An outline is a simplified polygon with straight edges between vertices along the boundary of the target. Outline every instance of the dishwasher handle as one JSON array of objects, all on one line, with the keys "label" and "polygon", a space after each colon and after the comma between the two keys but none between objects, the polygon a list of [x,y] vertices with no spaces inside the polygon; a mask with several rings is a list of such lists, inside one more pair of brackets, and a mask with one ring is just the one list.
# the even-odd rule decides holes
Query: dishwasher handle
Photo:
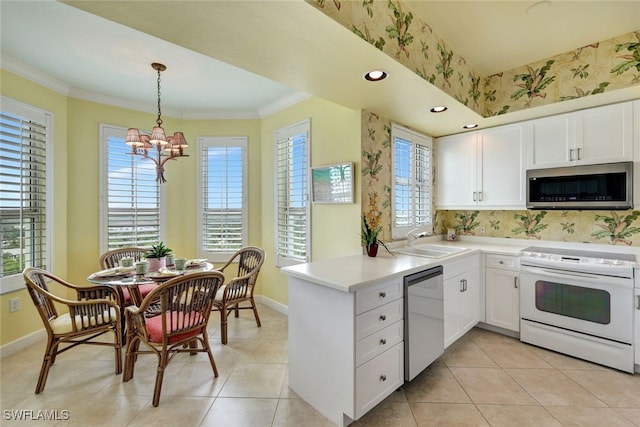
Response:
[{"label": "dishwasher handle", "polygon": [[426,280],[439,276],[443,274],[443,267],[440,265],[420,272],[405,276],[404,280],[405,286],[411,286],[425,281]]}]

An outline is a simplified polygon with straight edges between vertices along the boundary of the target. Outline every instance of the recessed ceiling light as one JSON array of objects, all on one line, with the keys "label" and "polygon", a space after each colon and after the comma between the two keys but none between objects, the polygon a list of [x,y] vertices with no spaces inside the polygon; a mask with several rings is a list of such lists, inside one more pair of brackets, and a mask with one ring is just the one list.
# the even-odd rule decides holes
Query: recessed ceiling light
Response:
[{"label": "recessed ceiling light", "polygon": [[364,74],[364,79],[368,81],[379,81],[385,79],[388,75],[385,71],[381,70],[373,70]]},{"label": "recessed ceiling light", "polygon": [[449,108],[445,106],[434,106],[430,111],[434,113],[438,113],[446,111]]},{"label": "recessed ceiling light", "polygon": [[478,124],[472,123],[468,124],[467,124],[462,127],[465,129],[470,129],[478,127]]}]

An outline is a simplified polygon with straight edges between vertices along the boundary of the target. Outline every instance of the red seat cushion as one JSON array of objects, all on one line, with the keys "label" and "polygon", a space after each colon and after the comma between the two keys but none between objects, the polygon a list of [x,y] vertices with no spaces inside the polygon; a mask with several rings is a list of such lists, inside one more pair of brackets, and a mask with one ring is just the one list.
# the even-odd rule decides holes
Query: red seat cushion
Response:
[{"label": "red seat cushion", "polygon": [[[183,328],[185,324],[191,324],[200,322],[203,316],[199,313],[191,313],[180,311],[166,312],[168,325],[167,326],[167,330],[170,334],[169,325],[173,326],[174,330]],[[159,315],[146,320],[146,327],[151,342],[162,342],[163,336],[162,320],[163,316]],[[173,336],[169,341],[169,343],[177,342],[190,337],[194,337],[200,334],[203,328],[198,328],[198,329]],[[169,317],[171,320],[169,323]]]},{"label": "red seat cushion", "polygon": [[[138,287],[142,297],[143,298],[158,286],[155,284],[145,284],[143,285],[139,285]],[[125,305],[129,305],[132,303],[130,293],[128,288],[126,287],[122,287],[122,289],[124,300]]]}]

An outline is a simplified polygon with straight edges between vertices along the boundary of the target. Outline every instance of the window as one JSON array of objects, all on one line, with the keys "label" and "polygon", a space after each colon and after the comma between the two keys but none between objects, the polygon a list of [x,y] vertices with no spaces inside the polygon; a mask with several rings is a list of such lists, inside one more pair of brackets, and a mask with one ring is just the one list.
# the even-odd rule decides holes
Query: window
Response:
[{"label": "window", "polygon": [[53,117],[51,113],[45,112],[2,96],[2,110],[0,114],[0,231],[2,237],[2,257],[0,263],[0,292],[4,293],[23,288],[24,284],[21,273],[24,268],[29,266],[47,269],[52,265],[52,187],[52,129]]},{"label": "window", "polygon": [[425,227],[432,233],[432,142],[430,138],[394,124],[392,128],[392,139],[393,143],[392,160],[394,167],[394,175],[392,189],[392,239],[405,238],[410,230],[417,227]]},{"label": "window", "polygon": [[103,200],[101,222],[102,237],[101,252],[127,246],[148,246],[164,240],[163,214],[161,216],[161,188],[156,178],[155,164],[152,160],[128,154],[132,149],[125,143],[126,129],[107,125],[101,125],[101,136],[103,167],[101,189]]},{"label": "window", "polygon": [[277,257],[276,264],[280,267],[308,261],[310,257],[310,215],[308,191],[309,149],[310,119],[276,131],[275,136],[276,154],[276,184],[276,249]]},{"label": "window", "polygon": [[207,137],[198,139],[200,158],[199,164],[200,170],[198,175],[201,179],[200,201],[199,236],[200,242],[199,247],[202,255],[210,259],[225,261],[235,252],[247,244],[248,237],[247,222],[247,137]]}]

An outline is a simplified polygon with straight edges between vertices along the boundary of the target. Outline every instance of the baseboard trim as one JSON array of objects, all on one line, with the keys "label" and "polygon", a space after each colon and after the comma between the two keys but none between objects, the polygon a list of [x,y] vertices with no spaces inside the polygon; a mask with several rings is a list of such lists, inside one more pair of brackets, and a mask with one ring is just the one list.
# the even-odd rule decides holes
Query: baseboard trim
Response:
[{"label": "baseboard trim", "polygon": [[285,305],[270,298],[266,297],[262,295],[255,295],[254,297],[256,301],[261,303],[283,314],[288,316],[288,306]]},{"label": "baseboard trim", "polygon": [[25,336],[19,338],[15,340],[4,345],[0,346],[0,359],[13,354],[33,344],[40,342],[46,341],[47,337],[46,330],[43,328]]}]

